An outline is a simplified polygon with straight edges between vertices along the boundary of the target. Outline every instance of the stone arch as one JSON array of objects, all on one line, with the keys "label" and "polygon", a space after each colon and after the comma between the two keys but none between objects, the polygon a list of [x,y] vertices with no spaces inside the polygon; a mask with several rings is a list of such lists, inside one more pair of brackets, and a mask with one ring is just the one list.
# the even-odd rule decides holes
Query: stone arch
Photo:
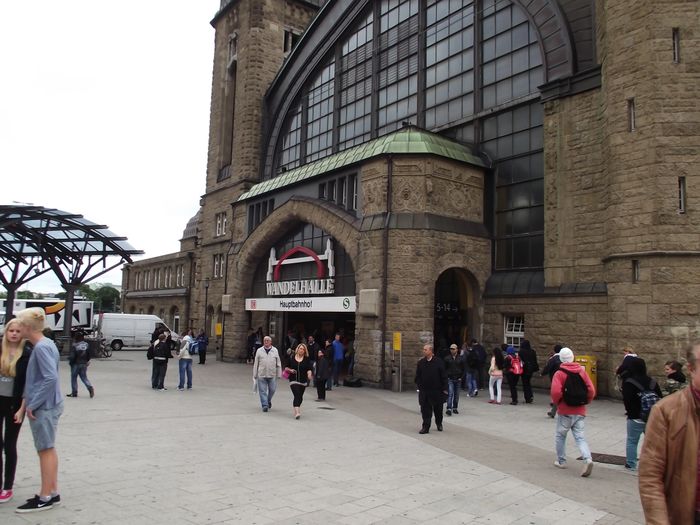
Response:
[{"label": "stone arch", "polygon": [[[239,278],[235,280],[234,289],[241,295],[249,293],[252,286],[253,276],[261,258],[285,233],[280,231],[281,225],[287,230],[301,223],[310,223],[324,230],[341,244],[351,259],[353,268],[357,268],[359,249],[358,244],[359,228],[359,220],[354,216],[329,204],[302,197],[294,197],[276,209],[266,219],[246,240],[235,255],[236,262],[235,266]],[[242,286],[249,287],[244,290]]]},{"label": "stone arch", "polygon": [[[485,289],[486,283],[490,275],[490,265],[484,265],[483,261],[465,254],[451,253],[447,253],[437,258],[433,267],[432,282],[437,283],[440,276],[450,269],[458,269],[462,274],[465,281],[469,286],[472,292],[473,304],[473,309],[470,313],[469,323],[473,332],[472,336],[481,341],[483,334],[483,322],[484,316],[482,296]],[[436,293],[434,288],[429,291],[432,294]],[[433,294],[433,303],[435,302],[435,298]]]}]

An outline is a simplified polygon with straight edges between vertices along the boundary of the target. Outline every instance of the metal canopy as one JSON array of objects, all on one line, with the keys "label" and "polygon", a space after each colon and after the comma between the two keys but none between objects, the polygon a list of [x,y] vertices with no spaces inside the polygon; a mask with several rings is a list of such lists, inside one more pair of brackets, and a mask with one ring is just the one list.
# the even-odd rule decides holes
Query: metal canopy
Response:
[{"label": "metal canopy", "polygon": [[[53,271],[68,293],[67,306],[72,305],[72,296],[75,289],[126,262],[132,262],[131,256],[145,253],[132,247],[125,237],[117,236],[105,226],[96,224],[79,215],[59,210],[30,205],[0,205],[0,281],[8,293],[6,319],[11,317],[15,291],[24,284],[49,271]],[[115,259],[106,260],[111,257],[119,257]]]}]

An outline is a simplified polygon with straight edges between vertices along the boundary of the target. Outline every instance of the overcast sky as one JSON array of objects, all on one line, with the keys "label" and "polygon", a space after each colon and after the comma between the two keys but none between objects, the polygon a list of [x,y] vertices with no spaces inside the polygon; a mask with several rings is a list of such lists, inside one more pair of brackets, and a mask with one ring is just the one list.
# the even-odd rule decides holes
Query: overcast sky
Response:
[{"label": "overcast sky", "polygon": [[[77,213],[94,222],[105,225],[151,257],[177,251],[187,220],[196,213],[205,185],[214,30],[209,23],[219,8],[220,0],[123,0],[116,2],[89,0],[24,0],[0,2],[0,63],[3,71],[0,86],[0,171],[2,183],[1,204],[28,203]],[[61,291],[57,280],[40,278],[21,288],[40,292]],[[114,271],[97,281],[121,284],[121,271]]]}]

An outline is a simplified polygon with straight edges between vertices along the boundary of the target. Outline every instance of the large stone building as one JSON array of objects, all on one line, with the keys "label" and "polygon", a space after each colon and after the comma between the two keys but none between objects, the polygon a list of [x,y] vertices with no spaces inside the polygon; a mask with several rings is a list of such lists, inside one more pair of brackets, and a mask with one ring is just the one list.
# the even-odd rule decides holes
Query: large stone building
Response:
[{"label": "large stone building", "polygon": [[[612,395],[615,369],[625,345],[635,346],[658,376],[666,359],[678,357],[687,342],[698,335],[700,307],[700,211],[693,205],[700,137],[700,3],[684,1],[504,0],[236,0],[224,1],[211,23],[216,30],[207,182],[191,257],[192,279],[186,287],[190,326],[206,323],[224,360],[244,356],[248,327],[261,327],[280,341],[287,330],[328,333],[341,329],[356,343],[356,374],[374,385],[397,385],[401,360],[403,383],[409,384],[423,342],[432,341],[440,348],[475,337],[487,347],[529,339],[543,358],[557,341],[596,358],[599,390]],[[161,261],[136,262],[125,274],[125,312],[146,298],[135,289],[139,270]],[[402,352],[394,352],[390,344],[395,333],[401,333]]]}]

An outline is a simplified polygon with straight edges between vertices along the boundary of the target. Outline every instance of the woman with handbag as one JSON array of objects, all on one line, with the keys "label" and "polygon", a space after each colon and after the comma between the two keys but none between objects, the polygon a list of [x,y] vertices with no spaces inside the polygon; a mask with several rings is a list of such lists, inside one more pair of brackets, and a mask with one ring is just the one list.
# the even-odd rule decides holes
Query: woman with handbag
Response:
[{"label": "woman with handbag", "polygon": [[313,381],[313,368],[306,345],[302,343],[296,346],[295,354],[290,358],[288,366],[284,370],[288,376],[290,383],[290,388],[293,394],[293,407],[295,419],[300,419],[300,406],[303,401],[303,397],[306,387]]}]

